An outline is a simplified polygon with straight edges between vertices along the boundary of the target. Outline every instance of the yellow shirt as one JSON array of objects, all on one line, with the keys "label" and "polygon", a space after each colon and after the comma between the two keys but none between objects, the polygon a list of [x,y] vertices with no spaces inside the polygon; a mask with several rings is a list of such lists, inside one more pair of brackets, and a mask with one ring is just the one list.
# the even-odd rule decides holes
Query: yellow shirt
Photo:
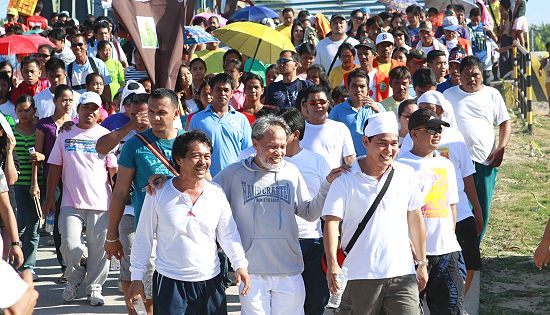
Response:
[{"label": "yellow shirt", "polygon": [[292,26],[286,26],[283,24],[282,24],[278,26],[277,25],[276,30],[285,35],[290,39],[291,39],[291,32]]},{"label": "yellow shirt", "polygon": [[329,81],[331,88],[335,88],[337,87],[345,84],[344,79],[344,75],[360,67],[359,65],[354,65],[355,67],[350,70],[347,71],[342,68],[342,66],[334,67],[331,71],[329,77]]},{"label": "yellow shirt", "polygon": [[191,60],[198,57],[202,59],[206,63],[207,67],[206,74],[215,74],[224,72],[223,65],[223,55],[225,54],[226,50],[218,48],[218,49],[212,51],[208,50],[199,51],[194,53]]},{"label": "yellow shirt", "polygon": [[379,70],[387,75],[389,75],[389,73],[391,69],[391,62],[387,63],[381,63],[379,62],[377,67]]}]

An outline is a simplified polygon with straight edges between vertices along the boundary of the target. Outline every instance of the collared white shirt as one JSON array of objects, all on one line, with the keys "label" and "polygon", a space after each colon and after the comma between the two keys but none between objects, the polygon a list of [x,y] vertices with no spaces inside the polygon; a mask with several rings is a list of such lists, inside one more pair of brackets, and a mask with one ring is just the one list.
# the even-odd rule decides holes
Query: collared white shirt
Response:
[{"label": "collared white shirt", "polygon": [[[409,243],[409,234],[407,216],[409,211],[414,211],[424,204],[415,172],[411,167],[398,162],[394,162],[395,173],[386,193],[366,226],[343,264],[348,268],[349,280],[368,279],[380,279],[396,277],[415,273],[414,263]],[[360,158],[352,163],[350,172],[340,175],[331,185],[324,206],[322,216],[331,215],[342,219],[342,249],[348,244],[352,236],[387,179],[389,169],[379,181],[372,177],[362,172],[358,162],[364,158]]]}]

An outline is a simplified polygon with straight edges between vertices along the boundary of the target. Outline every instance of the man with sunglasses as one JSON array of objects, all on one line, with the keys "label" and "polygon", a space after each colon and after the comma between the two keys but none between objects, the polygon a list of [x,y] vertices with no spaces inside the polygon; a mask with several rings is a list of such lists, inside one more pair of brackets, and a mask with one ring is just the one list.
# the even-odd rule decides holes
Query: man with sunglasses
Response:
[{"label": "man with sunglasses", "polygon": [[426,254],[428,261],[428,281],[425,290],[421,292],[421,298],[427,295],[427,303],[431,313],[463,314],[464,284],[460,274],[459,262],[461,255],[461,248],[455,235],[456,215],[456,205],[459,199],[455,169],[451,161],[444,157],[436,151],[440,143],[443,127],[450,127],[449,123],[437,118],[437,113],[427,109],[420,109],[411,114],[408,125],[413,144],[411,151],[401,154],[397,161],[410,166],[415,169],[424,204],[421,208],[426,229]]},{"label": "man with sunglasses", "polygon": [[349,165],[355,160],[356,154],[351,134],[349,129],[345,124],[327,118],[327,114],[330,103],[327,92],[321,86],[311,86],[305,91],[306,99],[304,106],[307,112],[306,125],[304,137],[301,141],[302,146],[307,149],[324,156],[331,169],[337,168],[344,164]]},{"label": "man with sunglasses", "polygon": [[81,34],[77,34],[71,37],[71,49],[76,58],[74,62],[70,63],[67,67],[68,85],[74,90],[80,93],[86,92],[85,80],[87,75],[91,73],[97,73],[102,76],[105,84],[103,95],[105,99],[111,99],[109,85],[111,82],[111,78],[107,68],[102,60],[87,55],[87,44],[85,36]]},{"label": "man with sunglasses", "polygon": [[269,85],[265,92],[265,104],[274,106],[280,109],[288,107],[295,107],[299,91],[307,88],[314,84],[310,81],[300,79],[297,75],[298,62],[299,58],[297,53],[289,50],[285,50],[281,52],[277,61],[277,65],[280,73],[283,79],[280,81],[276,81]]}]

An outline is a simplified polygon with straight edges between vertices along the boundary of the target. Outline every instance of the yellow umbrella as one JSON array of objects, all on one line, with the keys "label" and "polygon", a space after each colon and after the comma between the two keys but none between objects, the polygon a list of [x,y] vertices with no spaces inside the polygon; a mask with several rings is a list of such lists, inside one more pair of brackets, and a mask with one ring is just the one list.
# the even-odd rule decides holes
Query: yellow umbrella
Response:
[{"label": "yellow umbrella", "polygon": [[221,42],[245,55],[269,64],[275,64],[281,51],[286,50],[295,51],[295,48],[288,37],[264,25],[252,22],[235,22],[214,31],[214,34]]}]

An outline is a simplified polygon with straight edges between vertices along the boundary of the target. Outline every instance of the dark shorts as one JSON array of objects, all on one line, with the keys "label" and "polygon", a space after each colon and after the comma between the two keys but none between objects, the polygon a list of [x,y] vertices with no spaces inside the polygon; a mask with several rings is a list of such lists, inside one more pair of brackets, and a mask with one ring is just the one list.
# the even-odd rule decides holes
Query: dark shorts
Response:
[{"label": "dark shorts", "polygon": [[460,274],[459,267],[459,261],[461,252],[453,252],[448,254],[433,256],[427,256],[428,260],[428,275],[429,279],[425,290],[421,294],[421,300],[426,296],[426,301],[431,314],[446,314],[463,315],[464,291],[464,281]]},{"label": "dark shorts", "polygon": [[154,314],[171,315],[200,315],[204,314],[215,315],[223,315],[227,314],[227,307],[225,289],[221,274],[209,280],[204,281],[192,282],[179,281],[164,276],[155,271],[153,277],[153,302]]},{"label": "dark shorts", "polygon": [[456,223],[456,227],[455,232],[459,243],[462,249],[462,252],[467,270],[473,270],[477,271],[481,269],[481,264],[480,251],[478,243],[478,237],[476,231],[476,222],[474,217],[470,217]]}]

